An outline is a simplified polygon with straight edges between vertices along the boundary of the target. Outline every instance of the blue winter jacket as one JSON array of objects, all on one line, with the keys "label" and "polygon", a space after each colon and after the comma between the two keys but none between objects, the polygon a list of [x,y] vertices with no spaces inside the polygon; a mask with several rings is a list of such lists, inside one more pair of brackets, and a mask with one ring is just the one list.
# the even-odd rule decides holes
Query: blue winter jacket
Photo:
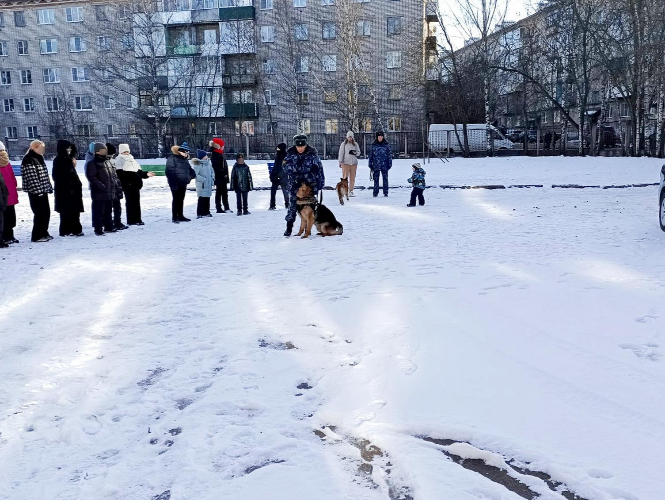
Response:
[{"label": "blue winter jacket", "polygon": [[302,154],[299,154],[295,146],[288,149],[283,164],[283,168],[286,173],[288,181],[287,187],[292,196],[297,192],[302,182],[307,182],[312,186],[315,193],[323,189],[325,185],[325,177],[323,167],[321,161],[315,148],[308,146]]},{"label": "blue winter jacket", "polygon": [[413,187],[419,188],[424,190],[426,186],[425,178],[426,172],[422,167],[418,167],[414,172],[412,176],[407,182],[412,183]]},{"label": "blue winter jacket", "polygon": [[191,160],[192,168],[196,176],[196,188],[198,197],[212,197],[212,187],[215,182],[215,176],[210,160],[200,160],[195,158]]},{"label": "blue winter jacket", "polygon": [[385,139],[381,142],[376,141],[372,144],[368,158],[368,164],[371,171],[386,171],[391,170],[393,158],[392,151],[389,143]]}]

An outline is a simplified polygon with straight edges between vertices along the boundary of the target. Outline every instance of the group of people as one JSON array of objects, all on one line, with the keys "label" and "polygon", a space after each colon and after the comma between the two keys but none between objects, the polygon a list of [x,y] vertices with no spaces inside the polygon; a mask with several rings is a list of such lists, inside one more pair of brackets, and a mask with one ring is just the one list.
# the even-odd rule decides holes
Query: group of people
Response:
[{"label": "group of people", "polygon": [[[225,142],[218,137],[209,142],[210,151],[197,150],[195,156],[187,143],[171,147],[172,155],[167,159],[165,172],[172,195],[172,223],[190,222],[183,212],[187,187],[194,179],[198,198],[197,218],[211,217],[211,200],[214,186],[216,213],[230,212],[228,190],[236,193],[237,216],[248,215],[248,193],[254,189],[251,172],[242,154],[237,155],[231,173],[224,155]],[[117,149],[110,143],[95,142],[90,144],[86,153],[85,174],[90,188],[93,230],[96,235],[101,236],[144,224],[141,213],[140,193],[145,179],[154,176],[154,172],[144,172],[132,155],[128,144],[120,144]],[[52,172],[53,185],[44,158],[46,146],[42,141],[34,140],[22,161],[23,190],[27,193],[34,216],[31,241],[46,242],[54,239],[49,233],[50,213],[49,195],[54,193],[55,211],[60,214],[59,236],[84,236],[79,214],[84,213],[83,187],[77,171],[77,151],[75,145],[65,140],[58,141]],[[291,236],[297,213],[297,190],[304,181],[310,185],[315,197],[325,184],[325,177],[322,163],[315,148],[309,146],[307,135],[299,134],[293,138],[293,147],[281,142],[276,149],[274,165],[270,173],[271,189],[269,210],[276,210],[276,192],[281,189],[287,211],[285,236]],[[0,144],[0,249],[17,242],[13,230],[16,225],[17,183],[4,144]],[[368,156],[370,179],[374,180],[373,197],[379,196],[381,179],[384,197],[389,195],[388,173],[392,166],[393,153],[383,131],[378,131]],[[360,148],[351,130],[340,147],[338,157],[343,179],[349,180],[349,196],[355,196],[354,192]],[[413,186],[409,206],[424,205],[425,172],[419,164],[413,164],[413,176],[408,180]],[[127,226],[122,223],[122,198],[125,202]]]}]

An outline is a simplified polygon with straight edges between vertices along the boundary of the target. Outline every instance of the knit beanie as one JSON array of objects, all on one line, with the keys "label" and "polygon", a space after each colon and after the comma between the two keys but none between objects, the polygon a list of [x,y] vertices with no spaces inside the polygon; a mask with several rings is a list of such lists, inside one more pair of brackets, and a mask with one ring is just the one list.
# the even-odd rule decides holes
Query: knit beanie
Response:
[{"label": "knit beanie", "polygon": [[203,160],[207,155],[207,152],[203,150],[199,149],[197,149],[197,157],[199,160]]},{"label": "knit beanie", "polygon": [[5,151],[6,149],[6,148],[4,144],[1,140],[0,143],[0,151]]},{"label": "knit beanie", "polygon": [[100,151],[107,148],[106,144],[102,143],[91,143],[91,145],[93,149],[93,154],[97,154]]},{"label": "knit beanie", "polygon": [[354,139],[355,137],[353,131],[348,131],[346,135],[347,139],[348,138]]},{"label": "knit beanie", "polygon": [[110,143],[106,143],[107,152],[108,156],[113,156],[115,155],[117,151],[116,147],[112,144]]},{"label": "knit beanie", "polygon": [[130,148],[128,144],[120,144],[118,147],[118,153],[121,154],[126,153],[124,152],[130,153]]},{"label": "knit beanie", "polygon": [[183,142],[182,145],[179,146],[179,151],[188,153],[191,151],[189,146],[187,142]]},{"label": "knit beanie", "polygon": [[[223,139],[219,138],[213,138],[210,142],[209,146],[213,147],[213,144],[218,145],[221,150],[223,153],[224,149],[225,143]],[[217,149],[213,148],[214,151],[217,151]]]},{"label": "knit beanie", "polygon": [[91,154],[94,154],[95,152],[95,147],[96,143],[95,142],[91,142],[88,149]]}]

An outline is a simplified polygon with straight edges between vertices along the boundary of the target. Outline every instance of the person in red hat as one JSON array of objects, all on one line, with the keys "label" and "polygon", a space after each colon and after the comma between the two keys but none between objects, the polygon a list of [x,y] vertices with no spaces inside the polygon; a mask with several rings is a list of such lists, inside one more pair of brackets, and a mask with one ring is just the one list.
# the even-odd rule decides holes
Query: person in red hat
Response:
[{"label": "person in red hat", "polygon": [[224,156],[224,150],[225,142],[220,138],[213,138],[210,142],[211,153],[210,157],[215,177],[215,181],[216,191],[215,195],[216,213],[232,212],[229,206],[228,194],[229,172],[228,164]]}]

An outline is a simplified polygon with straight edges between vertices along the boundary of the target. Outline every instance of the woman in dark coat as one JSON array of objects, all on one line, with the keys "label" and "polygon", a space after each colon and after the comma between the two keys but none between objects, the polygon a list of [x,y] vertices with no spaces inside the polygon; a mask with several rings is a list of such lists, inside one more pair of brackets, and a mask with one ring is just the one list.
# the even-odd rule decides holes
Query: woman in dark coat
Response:
[{"label": "woman in dark coat", "polygon": [[225,142],[220,138],[213,138],[209,144],[211,150],[210,159],[214,171],[216,191],[215,198],[216,211],[219,213],[232,212],[229,207],[228,192],[228,185],[230,180],[228,164],[224,156]]},{"label": "woman in dark coat", "polygon": [[21,164],[22,180],[22,190],[28,194],[31,207],[34,215],[33,226],[31,242],[48,242],[54,238],[48,232],[51,211],[50,209],[49,194],[53,193],[53,189],[44,158],[46,148],[44,142],[35,140],[30,143],[30,148],[24,157]]},{"label": "woman in dark coat", "polygon": [[115,170],[107,156],[107,151],[105,143],[95,143],[93,147],[94,151],[94,156],[86,164],[85,170],[87,179],[90,183],[90,191],[92,199],[92,223],[96,236],[103,236],[107,233],[114,233],[118,230],[114,227],[113,220],[113,203],[117,198],[117,188]]},{"label": "woman in dark coat", "polygon": [[271,185],[271,194],[269,210],[276,210],[276,195],[278,188],[281,188],[284,198],[285,209],[289,207],[289,198],[286,173],[283,167],[283,162],[286,156],[286,151],[287,147],[286,143],[280,143],[277,147],[273,169],[270,175]]},{"label": "woman in dark coat", "polygon": [[57,155],[53,161],[52,177],[54,182],[55,204],[55,211],[60,214],[60,223],[59,232],[60,236],[84,236],[80,220],[80,213],[84,212],[82,193],[82,184],[76,169],[76,148],[73,144],[65,140],[59,140],[57,144]]},{"label": "woman in dark coat", "polygon": [[189,222],[190,220],[183,215],[184,200],[188,185],[196,176],[188,161],[189,157],[190,149],[186,142],[179,146],[176,145],[171,148],[172,154],[167,160],[165,171],[169,186],[172,192],[172,223]]}]

